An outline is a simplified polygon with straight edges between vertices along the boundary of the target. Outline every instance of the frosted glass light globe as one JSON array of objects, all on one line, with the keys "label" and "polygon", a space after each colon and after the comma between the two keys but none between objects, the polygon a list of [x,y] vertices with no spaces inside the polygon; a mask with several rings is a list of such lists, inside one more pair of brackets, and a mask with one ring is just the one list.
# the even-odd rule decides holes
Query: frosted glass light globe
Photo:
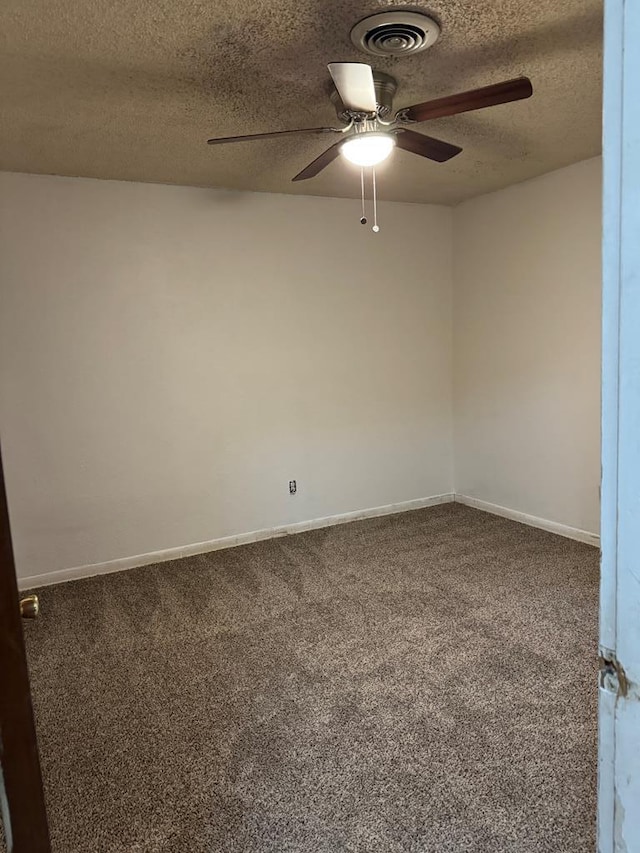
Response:
[{"label": "frosted glass light globe", "polygon": [[390,134],[375,132],[367,132],[356,135],[344,142],[340,149],[341,154],[349,161],[356,165],[365,167],[379,164],[390,155],[395,145],[395,138]]}]

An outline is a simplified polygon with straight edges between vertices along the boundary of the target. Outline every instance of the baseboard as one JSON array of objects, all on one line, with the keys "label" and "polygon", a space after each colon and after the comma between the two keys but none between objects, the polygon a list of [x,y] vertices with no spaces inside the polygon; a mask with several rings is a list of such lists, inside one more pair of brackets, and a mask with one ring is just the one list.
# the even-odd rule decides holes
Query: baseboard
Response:
[{"label": "baseboard", "polygon": [[419,509],[455,501],[465,505],[597,547],[600,543],[600,537],[596,534],[517,511],[465,495],[448,493],[438,495],[280,526],[240,534],[103,562],[62,569],[43,574],[18,578],[18,585],[21,590],[52,585],[69,581],[126,570],[151,564],[170,561],[190,556],[326,527]]},{"label": "baseboard", "polygon": [[456,502],[534,527],[597,547],[601,544],[599,535],[583,530],[514,510],[482,500],[457,493],[454,498]]},{"label": "baseboard", "polygon": [[455,495],[448,493],[321,518],[219,538],[203,542],[92,564],[57,570],[43,574],[18,578],[19,589],[31,589],[104,574],[122,571],[146,565],[174,560],[190,556],[312,530],[360,520],[394,514],[452,502]]}]

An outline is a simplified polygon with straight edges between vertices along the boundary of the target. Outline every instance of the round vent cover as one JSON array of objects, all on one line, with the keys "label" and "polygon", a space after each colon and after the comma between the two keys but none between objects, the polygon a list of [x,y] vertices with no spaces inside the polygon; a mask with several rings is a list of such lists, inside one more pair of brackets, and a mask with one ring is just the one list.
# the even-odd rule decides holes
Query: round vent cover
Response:
[{"label": "round vent cover", "polygon": [[355,46],[366,53],[381,56],[399,57],[412,54],[423,50],[435,43],[440,34],[440,26],[428,16],[415,12],[393,11],[373,15],[357,23],[350,32],[351,39]]}]

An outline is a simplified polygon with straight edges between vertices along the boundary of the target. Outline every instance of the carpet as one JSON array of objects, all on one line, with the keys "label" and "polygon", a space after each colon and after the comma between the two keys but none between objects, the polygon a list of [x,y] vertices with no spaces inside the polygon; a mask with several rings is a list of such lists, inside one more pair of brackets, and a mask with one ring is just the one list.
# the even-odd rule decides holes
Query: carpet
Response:
[{"label": "carpet", "polygon": [[42,616],[25,628],[53,846],[56,853],[329,853],[352,851],[367,853],[485,853],[586,853],[595,848],[598,550],[454,503],[305,533],[40,590]]}]

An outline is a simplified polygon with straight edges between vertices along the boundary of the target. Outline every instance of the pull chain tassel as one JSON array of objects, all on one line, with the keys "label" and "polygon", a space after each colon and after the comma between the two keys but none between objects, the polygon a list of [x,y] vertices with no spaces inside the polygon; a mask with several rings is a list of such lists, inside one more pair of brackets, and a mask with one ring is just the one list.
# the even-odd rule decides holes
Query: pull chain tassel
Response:
[{"label": "pull chain tassel", "polygon": [[377,195],[376,174],[375,165],[372,168],[372,178],[373,200],[373,215],[374,223],[372,227],[372,232],[378,233],[380,229],[377,223]]}]

